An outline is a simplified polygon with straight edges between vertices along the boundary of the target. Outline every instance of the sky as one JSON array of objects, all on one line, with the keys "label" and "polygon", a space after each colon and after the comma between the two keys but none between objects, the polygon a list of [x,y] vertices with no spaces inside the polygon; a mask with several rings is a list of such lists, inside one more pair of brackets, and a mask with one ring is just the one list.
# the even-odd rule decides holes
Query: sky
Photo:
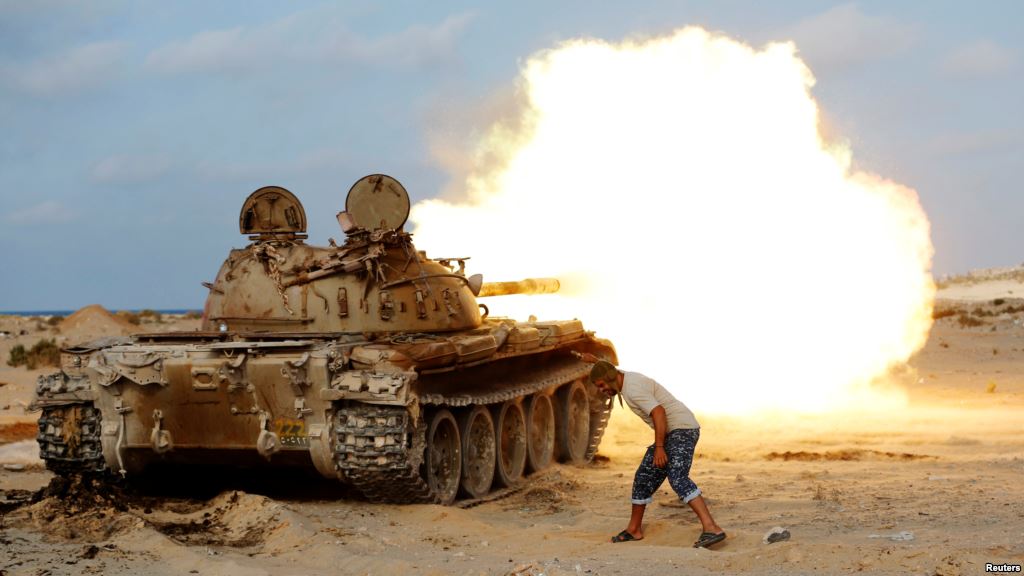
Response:
[{"label": "sky", "polygon": [[402,181],[414,201],[457,192],[475,142],[515,103],[519,70],[531,55],[576,38],[643,39],[695,24],[759,47],[771,42],[792,41],[818,81],[812,90],[821,107],[823,135],[848,143],[856,167],[915,188],[931,221],[935,276],[1024,262],[1024,196],[1017,175],[1024,165],[1024,4],[1017,2],[687,2],[683,1],[474,3],[470,2],[210,2],[0,0],[0,217],[0,244],[4,250],[0,310],[73,309],[96,302],[110,308],[201,308],[206,291],[199,283],[212,280],[229,249],[247,244],[236,225],[244,197],[262,185],[282,185],[296,194],[306,207],[311,243],[343,238],[334,219],[351,184],[366,173],[388,173]]}]

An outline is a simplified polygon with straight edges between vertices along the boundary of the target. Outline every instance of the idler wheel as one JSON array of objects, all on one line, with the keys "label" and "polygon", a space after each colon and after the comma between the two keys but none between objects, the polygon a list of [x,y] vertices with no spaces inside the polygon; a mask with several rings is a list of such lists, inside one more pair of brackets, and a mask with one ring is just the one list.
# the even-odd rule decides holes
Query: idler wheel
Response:
[{"label": "idler wheel", "polygon": [[460,429],[462,440],[462,490],[468,497],[477,498],[484,496],[490,491],[495,469],[496,449],[494,426],[489,410],[484,406],[477,405],[460,415]]},{"label": "idler wheel", "polygon": [[493,413],[497,438],[497,452],[495,472],[495,481],[498,485],[506,487],[515,485],[522,477],[526,463],[527,451],[527,430],[525,414],[521,405],[518,401],[508,401],[494,408]]},{"label": "idler wheel", "polygon": [[561,388],[558,392],[558,422],[556,434],[560,460],[567,463],[580,464],[585,462],[587,450],[590,442],[590,412],[588,395],[585,387],[581,381],[577,380]]},{"label": "idler wheel", "polygon": [[459,430],[455,419],[449,410],[441,409],[434,413],[428,428],[427,438],[426,479],[431,492],[440,504],[448,505],[454,501],[458,491],[462,466],[462,454]]},{"label": "idler wheel", "polygon": [[526,411],[527,431],[527,469],[531,471],[539,471],[549,467],[553,457],[555,440],[555,420],[553,407],[549,396],[538,393],[529,397]]}]

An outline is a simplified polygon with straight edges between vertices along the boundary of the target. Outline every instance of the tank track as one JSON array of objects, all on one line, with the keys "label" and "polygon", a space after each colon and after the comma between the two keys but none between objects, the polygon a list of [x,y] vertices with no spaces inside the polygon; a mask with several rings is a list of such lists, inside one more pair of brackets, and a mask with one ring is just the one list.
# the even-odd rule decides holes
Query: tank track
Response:
[{"label": "tank track", "polygon": [[370,501],[389,503],[429,503],[434,501],[430,488],[420,473],[426,425],[420,424],[412,431],[409,412],[402,406],[381,406],[355,404],[341,407],[335,410],[332,441],[335,465],[345,478]]},{"label": "tank track", "polygon": [[45,461],[47,469],[62,475],[103,472],[106,468],[101,445],[101,412],[90,403],[77,404],[44,408],[38,422],[38,432],[37,439],[40,449],[40,457]]},{"label": "tank track", "polygon": [[[410,432],[409,413],[403,406],[338,405],[335,411],[332,429],[332,442],[335,465],[345,479],[371,501],[385,503],[434,503],[438,501],[420,471],[424,451],[425,423],[420,422],[414,432]],[[589,373],[589,366],[575,362],[556,371],[544,370],[546,377],[526,382],[504,382],[500,390],[486,393],[449,396],[437,394],[424,395],[420,399],[421,404],[456,407],[493,404],[521,397],[575,380]],[[591,412],[591,436],[586,455],[587,461],[594,456],[607,426],[612,406],[612,402],[605,402]],[[491,500],[489,495],[478,500],[482,502]],[[459,506],[468,505],[464,500]]]}]

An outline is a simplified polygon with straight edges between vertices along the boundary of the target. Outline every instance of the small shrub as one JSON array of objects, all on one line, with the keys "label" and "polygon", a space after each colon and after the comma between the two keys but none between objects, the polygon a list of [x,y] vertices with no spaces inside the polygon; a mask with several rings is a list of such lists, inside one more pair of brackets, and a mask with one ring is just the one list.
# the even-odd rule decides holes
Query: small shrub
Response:
[{"label": "small shrub", "polygon": [[139,325],[141,322],[140,315],[130,311],[118,311],[117,315],[123,319],[134,325]]},{"label": "small shrub", "polygon": [[985,324],[985,322],[976,318],[970,316],[966,314],[961,313],[957,318],[959,325],[964,328],[977,327]]},{"label": "small shrub", "polygon": [[28,370],[33,370],[41,366],[59,366],[60,362],[60,350],[56,343],[53,339],[39,339],[30,349],[26,350],[24,346],[19,344],[12,348],[10,352],[10,357],[7,363],[13,367],[24,365]]},{"label": "small shrub", "polygon": [[935,308],[937,309],[933,309],[932,317],[936,320],[956,315],[958,313],[956,309],[952,308],[939,309]]},{"label": "small shrub", "polygon": [[1005,299],[1001,298],[997,298],[992,301],[993,306],[1000,306],[1004,304],[1005,303]]},{"label": "small shrub", "polygon": [[188,311],[184,316],[185,319],[194,320],[201,319],[202,315],[201,311]]},{"label": "small shrub", "polygon": [[138,313],[139,319],[150,319],[154,322],[159,323],[163,323],[163,318],[161,313],[151,309],[144,309]]},{"label": "small shrub", "polygon": [[63,320],[63,316],[52,316],[47,319],[46,324],[52,327],[57,326]]},{"label": "small shrub", "polygon": [[13,346],[9,353],[9,358],[7,362],[8,366],[16,367],[27,363],[27,352],[25,348],[22,344]]},{"label": "small shrub", "polygon": [[33,370],[40,366],[53,366],[55,367],[60,365],[60,350],[56,343],[53,339],[40,339],[28,352],[26,366],[28,369]]}]

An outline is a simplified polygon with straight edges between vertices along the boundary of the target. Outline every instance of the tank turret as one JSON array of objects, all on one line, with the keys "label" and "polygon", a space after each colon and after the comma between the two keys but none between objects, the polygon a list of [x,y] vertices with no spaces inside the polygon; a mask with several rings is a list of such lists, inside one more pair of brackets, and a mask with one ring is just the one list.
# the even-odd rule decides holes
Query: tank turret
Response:
[{"label": "tank turret", "polygon": [[203,329],[236,332],[262,332],[266,331],[376,333],[452,331],[478,328],[482,318],[468,277],[444,263],[429,259],[413,245],[411,235],[403,231],[410,207],[408,193],[398,181],[386,175],[371,175],[357,181],[348,192],[345,210],[337,215],[346,239],[342,246],[312,247],[303,242],[306,218],[302,205],[294,195],[280,187],[260,188],[245,201],[240,218],[242,232],[254,240],[247,248],[232,250],[213,283],[206,285],[210,290],[205,309]]}]

